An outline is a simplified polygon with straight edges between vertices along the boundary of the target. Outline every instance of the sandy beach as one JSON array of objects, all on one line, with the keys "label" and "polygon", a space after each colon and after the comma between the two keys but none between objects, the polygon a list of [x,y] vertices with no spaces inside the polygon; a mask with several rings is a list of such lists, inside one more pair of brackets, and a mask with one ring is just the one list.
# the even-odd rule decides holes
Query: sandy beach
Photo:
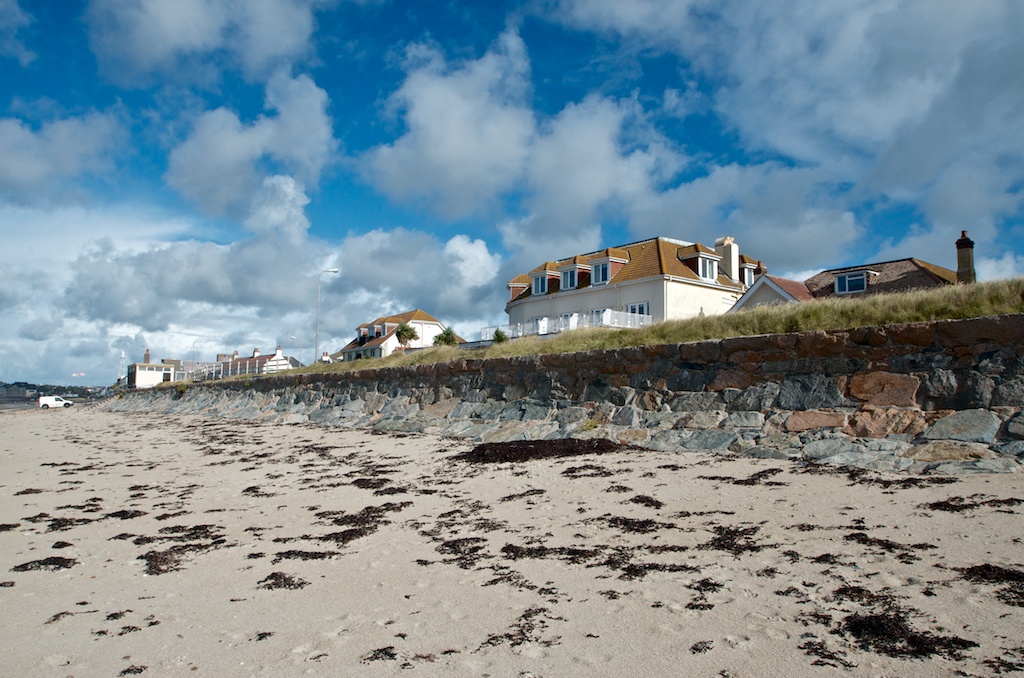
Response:
[{"label": "sandy beach", "polygon": [[922,477],[696,453],[655,452],[590,443],[473,445],[464,441],[235,420],[117,414],[78,406],[67,411],[0,412],[0,594],[4,675],[50,676],[201,675],[711,676],[822,675],[907,676],[1000,675],[1024,670],[1024,489],[1019,474]]}]

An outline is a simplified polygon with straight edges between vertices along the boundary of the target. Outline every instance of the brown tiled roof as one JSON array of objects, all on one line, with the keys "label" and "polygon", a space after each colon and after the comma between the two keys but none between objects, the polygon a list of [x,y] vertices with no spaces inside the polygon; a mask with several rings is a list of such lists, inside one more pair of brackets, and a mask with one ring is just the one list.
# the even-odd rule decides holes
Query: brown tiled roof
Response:
[{"label": "brown tiled roof", "polygon": [[776,276],[766,275],[767,278],[778,286],[791,296],[799,301],[805,301],[813,299],[813,297],[805,285],[801,282]]},{"label": "brown tiled roof", "polygon": [[700,254],[707,254],[715,256],[719,256],[714,250],[698,243],[692,245],[678,248],[677,255],[680,259],[684,259],[694,257]]},{"label": "brown tiled roof", "polygon": [[531,285],[531,278],[526,274],[519,274],[509,281],[508,285],[520,284]]},{"label": "brown tiled roof", "polygon": [[872,271],[878,275],[867,275],[867,290],[859,294],[902,292],[918,289],[936,287],[956,282],[956,272],[913,258],[826,270],[804,281],[804,285],[815,298],[848,295],[837,295],[834,290],[835,279],[839,275],[861,271]]},{"label": "brown tiled roof", "polygon": [[[591,265],[592,262],[612,258],[628,260],[609,282],[617,283],[667,275],[686,280],[697,281],[702,280],[692,269],[680,260],[679,255],[680,251],[705,254],[716,255],[714,250],[703,245],[697,244],[682,247],[679,242],[661,238],[655,238],[620,246],[608,248],[587,254],[577,255],[553,262],[547,262],[532,270],[530,274],[535,274],[548,270],[555,270],[575,264]],[[723,275],[718,277],[718,283],[724,286],[737,288],[742,287]],[[532,288],[527,288],[514,299],[519,300],[532,296]],[[526,278],[523,282],[530,282],[529,276],[517,276],[511,282]],[[755,259],[747,258],[750,263],[756,263]]]},{"label": "brown tiled roof", "polygon": [[556,271],[558,266],[556,263],[548,261],[534,269],[530,272],[531,274],[544,272],[545,271]]},{"label": "brown tiled roof", "polygon": [[439,320],[419,309],[410,311],[399,314],[383,317],[379,317],[370,322],[359,325],[357,329],[368,328],[375,325],[398,324],[405,322],[407,323],[412,321],[433,322],[441,324]]}]

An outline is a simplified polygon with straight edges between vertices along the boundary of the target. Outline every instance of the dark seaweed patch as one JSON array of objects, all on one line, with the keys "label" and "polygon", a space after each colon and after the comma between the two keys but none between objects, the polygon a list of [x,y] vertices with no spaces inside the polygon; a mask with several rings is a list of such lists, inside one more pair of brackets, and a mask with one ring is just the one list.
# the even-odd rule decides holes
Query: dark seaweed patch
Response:
[{"label": "dark seaweed patch", "polygon": [[513,501],[524,498],[545,494],[545,490],[537,488],[532,488],[521,493],[505,496],[498,500],[502,503]]},{"label": "dark seaweed patch", "polygon": [[281,589],[298,590],[310,584],[298,577],[294,577],[282,572],[273,572],[266,578],[258,582],[258,588],[272,590]]},{"label": "dark seaweed patch", "polygon": [[627,500],[631,503],[640,505],[655,509],[660,509],[664,507],[664,503],[647,495],[637,495]]},{"label": "dark seaweed patch", "polygon": [[928,658],[936,655],[955,660],[962,660],[964,651],[979,646],[975,642],[954,636],[940,636],[915,630],[909,625],[905,612],[898,610],[863,614],[855,613],[844,618],[840,630],[855,638],[860,649],[898,658]]},{"label": "dark seaweed patch", "polygon": [[38,570],[57,571],[70,568],[74,566],[79,562],[75,559],[53,556],[43,559],[29,562],[13,567],[11,571],[18,572],[34,571]]},{"label": "dark seaweed patch", "polygon": [[362,657],[361,662],[366,663],[373,661],[396,661],[398,656],[394,646],[386,646],[388,647],[379,648],[370,652]]},{"label": "dark seaweed patch", "polygon": [[956,496],[934,502],[918,505],[923,509],[955,513],[973,510],[983,507],[1006,507],[1024,504],[1024,500],[1016,498],[977,500],[978,494],[967,498]]},{"label": "dark seaweed patch", "polygon": [[146,515],[147,515],[147,512],[139,510],[120,510],[118,511],[106,514],[105,518],[115,518],[121,520],[125,520],[132,519]]},{"label": "dark seaweed patch", "polygon": [[719,550],[728,552],[738,557],[744,553],[753,553],[777,546],[776,544],[759,544],[752,539],[760,530],[759,526],[746,527],[716,526],[711,527],[717,535],[707,542],[695,547],[700,550]]},{"label": "dark seaweed patch", "polygon": [[289,551],[278,552],[272,561],[274,565],[282,560],[289,559],[294,559],[306,561],[309,560],[321,560],[330,558],[339,554],[334,551],[313,551],[287,550]]},{"label": "dark seaweed patch", "polygon": [[456,460],[475,464],[488,463],[522,462],[538,459],[568,457],[590,454],[605,454],[631,448],[607,439],[583,439],[565,438],[565,439],[514,441],[495,443],[485,443],[478,445],[471,450],[459,453],[452,458]]}]

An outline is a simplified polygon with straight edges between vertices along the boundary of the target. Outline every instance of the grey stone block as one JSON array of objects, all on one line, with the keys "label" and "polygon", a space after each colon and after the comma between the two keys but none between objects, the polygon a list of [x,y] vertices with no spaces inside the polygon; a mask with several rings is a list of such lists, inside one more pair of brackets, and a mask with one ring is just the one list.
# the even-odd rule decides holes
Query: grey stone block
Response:
[{"label": "grey stone block", "polygon": [[938,420],[927,430],[921,436],[927,440],[952,440],[990,444],[994,441],[1002,422],[995,413],[984,409],[972,409],[959,411]]},{"label": "grey stone block", "polygon": [[802,410],[841,407],[847,404],[839,390],[834,379],[822,374],[811,374],[788,377],[780,384],[778,402],[780,408],[786,410]]}]

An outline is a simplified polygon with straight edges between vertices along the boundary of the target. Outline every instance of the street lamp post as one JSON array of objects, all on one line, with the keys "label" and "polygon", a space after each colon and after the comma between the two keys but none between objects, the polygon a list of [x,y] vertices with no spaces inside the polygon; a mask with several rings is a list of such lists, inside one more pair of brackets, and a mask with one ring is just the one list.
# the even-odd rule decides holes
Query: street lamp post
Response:
[{"label": "street lamp post", "polygon": [[313,362],[319,361],[319,329],[320,301],[321,277],[323,273],[330,273],[335,274],[340,272],[338,268],[324,269],[318,273],[317,284],[316,324],[315,347],[314,351]]},{"label": "street lamp post", "polygon": [[201,339],[195,339],[192,345],[192,375],[194,379],[198,371],[196,363],[196,345],[199,343],[205,343],[205,340]]}]

